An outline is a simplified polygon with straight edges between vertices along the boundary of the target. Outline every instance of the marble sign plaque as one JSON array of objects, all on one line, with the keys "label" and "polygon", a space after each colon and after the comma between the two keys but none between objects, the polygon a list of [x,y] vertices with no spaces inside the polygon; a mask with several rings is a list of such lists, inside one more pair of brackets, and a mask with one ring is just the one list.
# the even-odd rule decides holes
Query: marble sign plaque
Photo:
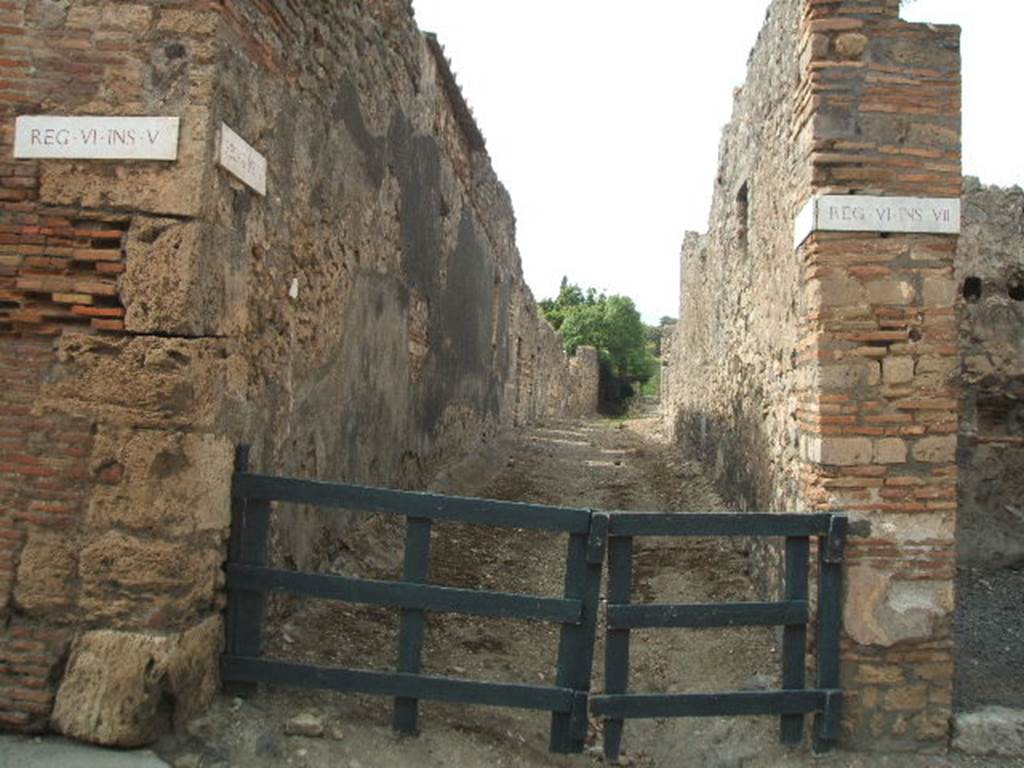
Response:
[{"label": "marble sign plaque", "polygon": [[14,157],[20,159],[167,160],[177,160],[179,117],[63,116],[40,115],[34,116],[24,115],[16,118],[15,131]]},{"label": "marble sign plaque", "polygon": [[823,195],[810,200],[795,220],[795,245],[799,246],[813,231],[840,231],[941,234],[960,234],[961,204],[959,198],[922,198],[846,195]]},{"label": "marble sign plaque", "polygon": [[220,127],[220,136],[218,144],[218,164],[245,184],[261,195],[266,195],[266,186],[267,164],[266,158],[252,147],[223,122]]}]

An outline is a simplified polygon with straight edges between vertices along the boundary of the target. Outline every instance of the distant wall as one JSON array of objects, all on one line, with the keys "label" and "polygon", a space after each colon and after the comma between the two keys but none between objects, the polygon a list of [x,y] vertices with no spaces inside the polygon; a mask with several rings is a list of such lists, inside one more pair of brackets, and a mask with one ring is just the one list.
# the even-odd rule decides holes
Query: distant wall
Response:
[{"label": "distant wall", "polygon": [[[0,575],[0,724],[26,731],[52,726],[76,738],[125,746],[144,742],[203,707],[215,689],[233,446],[252,443],[254,468],[260,471],[419,488],[443,465],[511,424],[587,410],[591,399],[587,357],[570,363],[522,279],[511,203],[490,165],[482,139],[435,41],[421,36],[405,0],[297,5],[291,2],[80,2],[15,4],[0,28],[5,74],[0,91]],[[16,114],[177,114],[183,130],[176,162],[32,161],[11,159]],[[274,558],[311,569],[327,561],[347,518],[298,509],[275,525]],[[214,165],[215,141],[222,120],[268,159],[267,196],[260,196]]]},{"label": "distant wall", "polygon": [[957,305],[964,388],[958,460],[960,468],[957,550],[960,564],[977,567],[999,567],[1024,562],[1024,428],[1024,192],[1018,187],[1007,189],[983,186],[975,179],[964,180],[964,226],[957,253],[956,276],[959,293]]}]

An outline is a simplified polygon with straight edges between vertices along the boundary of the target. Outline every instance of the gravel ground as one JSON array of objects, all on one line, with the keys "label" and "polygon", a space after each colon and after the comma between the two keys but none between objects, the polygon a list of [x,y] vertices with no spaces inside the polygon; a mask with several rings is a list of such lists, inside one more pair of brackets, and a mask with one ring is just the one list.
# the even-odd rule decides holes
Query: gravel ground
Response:
[{"label": "gravel ground", "polygon": [[1013,569],[1009,568],[994,571],[963,568],[958,572],[955,634],[958,651],[955,685],[957,710],[968,711],[992,704],[1018,709],[1024,705],[1024,609],[1021,602],[1024,595],[1024,568]]}]

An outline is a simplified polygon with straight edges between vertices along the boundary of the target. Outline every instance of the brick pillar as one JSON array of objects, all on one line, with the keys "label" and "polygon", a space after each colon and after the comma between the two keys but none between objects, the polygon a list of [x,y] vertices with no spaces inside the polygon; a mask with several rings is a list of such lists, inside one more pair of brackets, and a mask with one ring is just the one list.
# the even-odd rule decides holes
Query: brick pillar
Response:
[{"label": "brick pillar", "polygon": [[[807,508],[846,510],[853,522],[845,576],[843,683],[848,692],[844,729],[845,743],[858,748],[915,750],[944,744],[951,714],[953,661],[952,633],[957,467],[955,463],[959,401],[953,266],[957,236],[866,232],[815,232],[800,247],[804,268],[801,413],[802,491]],[[959,28],[905,23],[897,19],[897,3],[806,0],[803,39],[800,140],[806,145],[814,194],[958,198],[961,186]]]}]

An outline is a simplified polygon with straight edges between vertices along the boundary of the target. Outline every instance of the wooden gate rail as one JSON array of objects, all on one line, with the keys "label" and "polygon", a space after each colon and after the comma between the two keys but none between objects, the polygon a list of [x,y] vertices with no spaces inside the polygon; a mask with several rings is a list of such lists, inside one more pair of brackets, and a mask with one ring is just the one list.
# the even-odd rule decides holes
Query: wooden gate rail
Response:
[{"label": "wooden gate rail", "polygon": [[[221,661],[222,680],[232,689],[243,693],[262,683],[391,696],[394,700],[393,727],[404,734],[416,731],[420,698],[551,711],[551,751],[582,752],[587,733],[588,713],[605,716],[604,750],[610,760],[618,760],[624,720],[631,718],[748,715],[780,715],[782,741],[800,742],[806,714],[815,713],[815,749],[827,749],[837,738],[842,695],[839,684],[840,575],[847,518],[828,514],[800,515],[597,512],[591,510],[439,495],[262,475],[248,472],[248,447],[239,446],[232,486],[232,527],[226,577],[228,592],[225,651]],[[785,538],[785,575],[783,599],[773,602],[686,604],[630,604],[633,538],[639,536],[732,536]],[[782,689],[776,691],[650,694],[628,692],[630,630],[641,628],[702,628],[737,626],[782,626]],[[271,501],[402,515],[407,519],[402,581],[371,580],[266,567]],[[296,595],[395,608],[401,611],[397,671],[385,672],[305,664],[261,658],[264,595],[275,590]],[[434,520],[569,533],[563,598],[435,586],[428,583],[431,525]],[[421,674],[426,611],[555,622],[561,625],[555,686],[478,681]],[[818,537],[817,664],[816,688],[806,688],[805,663],[809,614],[809,538]],[[609,570],[604,694],[590,694],[602,566],[607,552]]]},{"label": "wooden gate rail", "polygon": [[[805,714],[815,713],[815,749],[826,750],[837,738],[842,694],[839,688],[840,569],[846,532],[846,518],[829,514],[804,515],[628,513],[615,511],[609,518],[607,628],[605,666],[605,694],[590,696],[590,712],[605,716],[604,751],[609,762],[619,759],[624,719],[635,718],[755,715],[780,715],[780,740],[794,744],[802,740]],[[633,538],[637,536],[785,536],[785,574],[783,600],[773,602],[690,604],[631,604]],[[697,628],[783,625],[782,658],[782,691],[743,691],[704,694],[658,694],[628,693],[630,630],[640,628]],[[805,678],[806,636],[809,617],[808,595],[809,545],[811,536],[818,537],[817,687],[807,690]]]},{"label": "wooden gate rail", "polygon": [[[601,574],[609,516],[588,510],[455,497],[261,475],[248,472],[248,447],[238,448],[232,491],[232,528],[227,576],[228,598],[225,651],[221,661],[222,680],[236,691],[250,690],[258,683],[329,689],[395,697],[393,725],[400,732],[415,733],[420,698],[551,711],[551,750],[561,752],[582,752],[585,737]],[[381,581],[273,569],[266,566],[271,500],[403,515],[407,519],[403,581]],[[393,673],[304,664],[261,658],[263,613],[266,593],[274,591],[304,596],[393,607],[401,610],[397,671]],[[564,597],[558,598],[427,585],[431,523],[433,519],[569,533]],[[425,612],[434,611],[561,623],[556,685],[546,686],[485,682],[421,674]]]}]

